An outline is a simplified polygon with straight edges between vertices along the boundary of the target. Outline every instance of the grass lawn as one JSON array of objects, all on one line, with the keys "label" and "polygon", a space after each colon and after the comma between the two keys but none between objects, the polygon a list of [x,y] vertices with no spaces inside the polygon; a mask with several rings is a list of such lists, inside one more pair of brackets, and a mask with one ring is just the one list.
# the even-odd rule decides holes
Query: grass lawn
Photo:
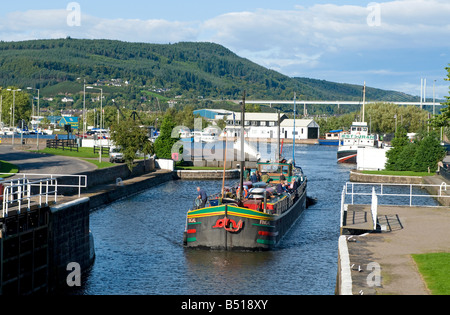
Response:
[{"label": "grass lawn", "polygon": [[[19,168],[15,165],[4,161],[0,161],[0,173],[10,173],[15,174],[19,172]],[[0,175],[0,178],[6,178],[11,176],[13,175]]]},{"label": "grass lawn", "polygon": [[434,173],[422,172],[402,171],[362,171],[363,174],[374,175],[381,175],[400,176],[417,176],[422,177],[427,176],[431,176],[435,175]]},{"label": "grass lawn", "polygon": [[[97,158],[99,157],[99,153],[94,154],[93,149],[94,148],[79,148],[79,151],[74,151],[58,149],[45,148],[44,150],[35,151],[31,151],[31,152],[35,152],[49,154],[65,156],[68,156],[80,158]],[[105,154],[103,154],[102,157],[107,158],[109,158],[109,155]]]},{"label": "grass lawn", "polygon": [[412,255],[428,287],[431,291],[433,295],[450,295],[450,253],[433,253],[435,254]]},{"label": "grass lawn", "polygon": [[30,151],[33,152],[42,153],[56,155],[66,156],[78,158],[82,159],[90,163],[94,164],[100,169],[109,167],[117,165],[109,162],[109,155],[102,154],[102,158],[108,160],[99,163],[98,159],[99,157],[99,153],[93,154],[93,148],[79,148],[79,151],[73,151],[58,149],[45,148],[44,150],[34,151]]}]

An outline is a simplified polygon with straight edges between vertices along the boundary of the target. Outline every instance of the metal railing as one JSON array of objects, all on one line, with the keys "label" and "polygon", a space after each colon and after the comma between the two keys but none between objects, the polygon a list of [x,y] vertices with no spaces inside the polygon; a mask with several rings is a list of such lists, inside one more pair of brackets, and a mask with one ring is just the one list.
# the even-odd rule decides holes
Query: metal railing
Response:
[{"label": "metal railing", "polygon": [[[9,209],[16,206],[19,214],[24,206],[27,205],[27,210],[31,210],[31,203],[33,202],[40,206],[49,204],[50,195],[54,195],[54,201],[57,202],[58,183],[56,179],[43,179],[32,181],[26,178],[19,179],[11,180],[1,182],[2,214],[4,218],[8,216]],[[35,187],[39,187],[38,193],[33,193],[32,188]]]},{"label": "metal railing", "polygon": [[[56,174],[44,174],[22,173],[15,174],[9,173],[0,173],[0,175],[8,175],[16,177],[20,177],[23,179],[29,179],[34,178],[34,180],[43,179],[59,179],[58,185],[59,189],[63,187],[68,188],[78,189],[78,197],[81,197],[81,188],[87,188],[87,175],[78,175]],[[4,183],[6,181],[0,181],[0,184]],[[73,182],[72,184],[66,182]]]},{"label": "metal railing", "polygon": [[81,188],[87,188],[87,175],[44,174],[20,174],[0,173],[2,175],[14,175],[15,178],[3,180],[0,180],[0,196],[2,204],[2,212],[3,217],[7,217],[11,208],[18,209],[18,214],[24,208],[30,210],[32,204],[36,204],[40,207],[48,205],[51,198],[57,204],[58,192],[61,194],[62,188],[67,188],[71,190],[77,190],[79,199],[81,196]]},{"label": "metal railing", "polygon": [[[379,197],[404,197],[409,198],[409,206],[412,207],[413,205],[413,198],[446,198],[450,197],[450,192],[449,194],[445,193],[447,190],[447,185],[445,182],[440,185],[422,184],[390,184],[368,183],[355,183],[347,182],[344,187],[343,194],[344,200],[346,196],[351,196],[351,200],[350,204],[355,204],[355,197],[360,196],[371,196],[374,194]],[[434,188],[438,193],[438,195],[434,195],[426,193],[416,193],[413,191],[417,191],[417,187],[422,190],[427,187]],[[388,187],[408,189],[408,193],[401,192],[399,193],[393,193],[388,191]],[[369,189],[371,191],[364,190],[364,188]]]}]

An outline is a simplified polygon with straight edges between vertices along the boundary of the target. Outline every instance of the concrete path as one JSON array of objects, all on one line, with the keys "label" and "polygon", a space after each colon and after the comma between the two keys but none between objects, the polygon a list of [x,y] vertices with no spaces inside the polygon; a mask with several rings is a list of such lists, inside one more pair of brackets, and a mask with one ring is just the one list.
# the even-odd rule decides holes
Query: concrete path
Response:
[{"label": "concrete path", "polygon": [[51,174],[76,174],[82,172],[98,169],[95,165],[82,160],[70,157],[58,156],[32,153],[15,149],[10,146],[0,145],[0,160],[9,162],[18,166],[20,173]]},{"label": "concrete path", "polygon": [[[355,264],[352,272],[353,284],[353,293],[358,295],[361,291],[365,294],[398,295],[426,295],[430,294],[423,280],[411,255],[418,254],[441,252],[450,252],[450,208],[428,208],[418,207],[414,208],[404,207],[382,206],[379,210],[379,218],[383,219],[387,216],[394,230],[377,234],[369,234],[362,236],[353,236],[348,244],[351,265]],[[381,268],[382,281],[381,286],[369,287],[367,280],[373,270],[366,270],[370,263],[377,263]],[[363,271],[357,271],[360,265]]]},{"label": "concrete path", "polygon": [[[380,224],[386,226],[388,230],[381,233],[373,233],[360,236],[352,236],[348,242],[349,257],[352,268],[353,294],[402,295],[431,295],[411,255],[442,252],[450,252],[450,207],[433,208],[429,207],[414,207],[380,206],[378,210],[378,219]],[[372,278],[374,270],[366,267],[373,263],[378,264],[381,268],[381,285],[372,286],[367,280]],[[440,185],[446,180],[440,176],[427,177],[427,183]]]}]

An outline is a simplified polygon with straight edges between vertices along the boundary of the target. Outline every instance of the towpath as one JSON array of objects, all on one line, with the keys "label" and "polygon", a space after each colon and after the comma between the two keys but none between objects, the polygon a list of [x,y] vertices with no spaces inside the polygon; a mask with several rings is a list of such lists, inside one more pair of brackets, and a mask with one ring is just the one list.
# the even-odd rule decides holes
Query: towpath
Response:
[{"label": "towpath", "polygon": [[75,174],[88,171],[95,170],[97,167],[93,164],[76,158],[44,154],[40,154],[23,151],[17,149],[13,149],[13,147],[8,145],[0,145],[0,160],[8,162],[18,166],[20,173],[49,174]]}]

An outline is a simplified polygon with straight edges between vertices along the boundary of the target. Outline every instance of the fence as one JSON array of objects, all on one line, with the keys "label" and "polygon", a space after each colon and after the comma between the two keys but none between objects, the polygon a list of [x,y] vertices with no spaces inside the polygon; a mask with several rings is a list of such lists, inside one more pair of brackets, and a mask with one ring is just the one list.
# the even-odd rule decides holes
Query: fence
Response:
[{"label": "fence", "polygon": [[56,139],[52,140],[47,140],[47,148],[59,149],[73,151],[77,151],[78,153],[79,149],[78,144],[76,139]]},{"label": "fence", "polygon": [[102,153],[100,154],[104,155],[108,155],[110,150],[110,146],[95,146],[93,147],[94,153],[95,154],[100,152],[101,149]]},{"label": "fence", "polygon": [[[355,204],[355,197],[362,196],[371,196],[374,194],[380,197],[404,197],[409,198],[409,206],[412,207],[413,205],[413,198],[446,198],[450,197],[450,195],[446,193],[447,191],[447,185],[445,182],[440,185],[422,184],[381,184],[375,183],[371,184],[367,183],[346,183],[344,187],[343,194],[345,200],[345,196],[351,196],[351,204]],[[417,188],[422,189],[427,187],[433,187],[437,188],[438,195],[415,193],[417,190]],[[403,188],[402,190],[408,189],[408,193],[397,192],[393,193],[388,191],[389,187],[396,188]],[[367,189],[372,189],[368,192]],[[419,205],[422,206],[427,206],[425,205]]]},{"label": "fence", "polygon": [[[87,175],[78,175],[56,174],[40,174],[24,173],[18,174],[4,173],[0,173],[0,175],[8,175],[13,176],[13,175],[17,178],[30,180],[31,179],[35,180],[46,179],[52,180],[57,179],[58,187],[61,188],[65,188],[74,189],[78,191],[78,197],[81,197],[81,188],[87,188],[88,184]],[[0,180],[0,184],[8,183],[8,182],[16,180],[14,178],[13,180],[1,181]],[[58,190],[61,191],[61,189]]]},{"label": "fence", "polygon": [[[50,195],[54,195],[55,204],[57,200],[57,187],[58,189],[57,179],[44,179],[32,181],[25,178],[13,180],[2,182],[2,215],[4,218],[8,216],[8,213],[11,207],[17,206],[18,212],[19,214],[23,206],[26,205],[29,211],[31,207],[32,200],[40,206],[49,204],[49,199]],[[38,193],[32,193],[32,187],[39,187]]]}]

